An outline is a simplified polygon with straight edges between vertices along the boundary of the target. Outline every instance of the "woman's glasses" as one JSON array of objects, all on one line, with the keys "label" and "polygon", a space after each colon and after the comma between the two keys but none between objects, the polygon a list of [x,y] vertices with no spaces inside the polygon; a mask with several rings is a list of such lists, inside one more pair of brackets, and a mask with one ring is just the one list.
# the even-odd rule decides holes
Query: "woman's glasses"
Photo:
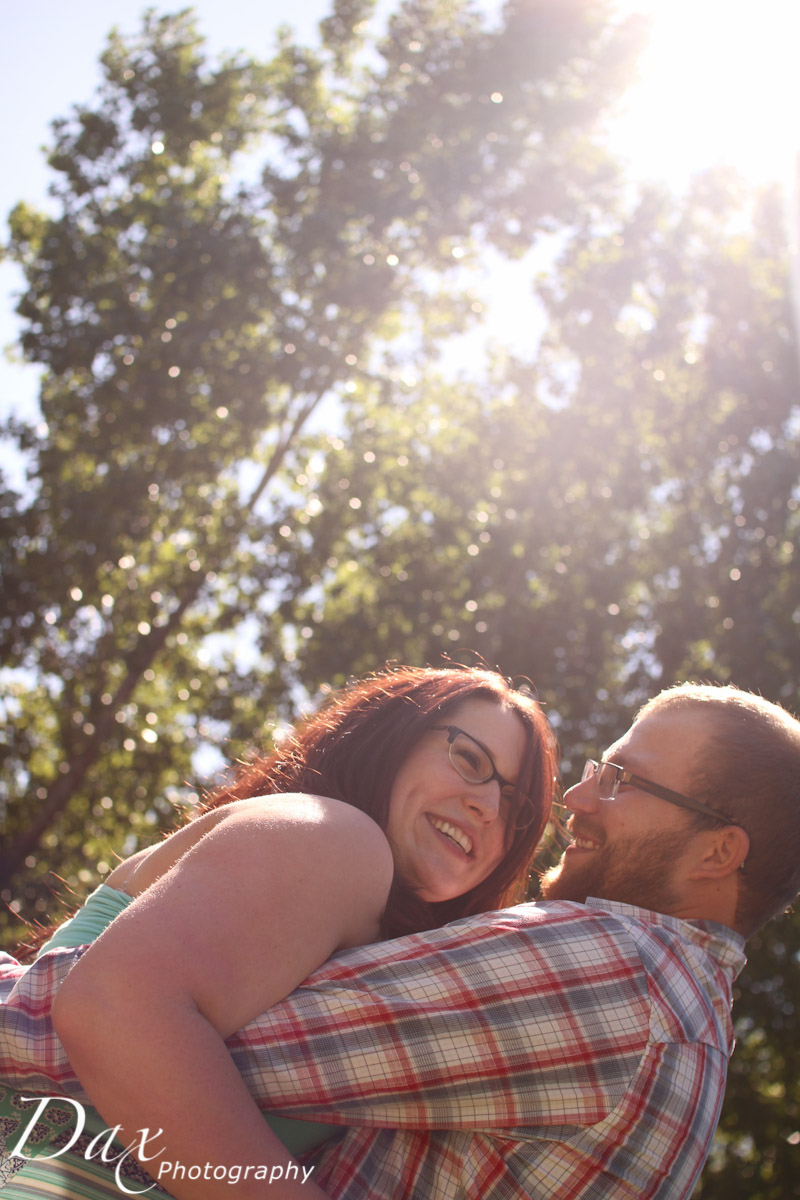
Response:
[{"label": "woman's glasses", "polygon": [[510,830],[519,831],[529,827],[536,817],[536,811],[532,798],[521,792],[515,785],[501,776],[488,750],[477,740],[456,725],[433,726],[434,729],[446,731],[448,735],[448,751],[451,764],[462,779],[472,784],[482,784],[496,779],[500,786],[501,799],[506,803],[508,812],[507,825]]}]

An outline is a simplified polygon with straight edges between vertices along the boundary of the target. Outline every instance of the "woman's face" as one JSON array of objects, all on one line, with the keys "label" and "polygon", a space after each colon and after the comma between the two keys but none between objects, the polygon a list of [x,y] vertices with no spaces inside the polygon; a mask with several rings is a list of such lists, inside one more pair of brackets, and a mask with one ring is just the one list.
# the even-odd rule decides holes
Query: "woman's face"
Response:
[{"label": "woman's face", "polygon": [[[508,802],[501,798],[501,785],[496,778],[484,783],[471,783],[462,778],[450,761],[447,728],[429,730],[402,764],[392,788],[386,834],[391,845],[397,871],[426,901],[435,902],[457,898],[484,880],[501,861],[507,849]],[[497,773],[507,782],[516,783],[526,746],[526,729],[519,717],[488,698],[469,699],[447,712],[436,725],[456,727],[476,740],[488,753]]]}]

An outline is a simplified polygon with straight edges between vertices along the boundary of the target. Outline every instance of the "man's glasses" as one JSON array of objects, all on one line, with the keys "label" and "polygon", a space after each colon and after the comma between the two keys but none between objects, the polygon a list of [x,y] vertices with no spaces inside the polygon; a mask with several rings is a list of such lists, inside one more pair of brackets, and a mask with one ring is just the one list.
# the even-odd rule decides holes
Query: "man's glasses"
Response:
[{"label": "man's glasses", "polygon": [[434,729],[446,731],[448,735],[448,749],[450,762],[460,777],[471,784],[482,784],[495,780],[499,782],[501,797],[509,806],[508,828],[516,832],[528,828],[535,818],[536,812],[532,798],[523,794],[516,786],[500,775],[488,750],[470,735],[455,725],[442,726],[433,726]]},{"label": "man's glasses", "polygon": [[680,793],[634,774],[620,765],[607,761],[599,761],[588,759],[583,770],[582,782],[595,778],[598,796],[601,800],[610,800],[615,797],[621,784],[630,784],[641,790],[681,807],[710,817],[722,824],[736,824],[722,813]]}]

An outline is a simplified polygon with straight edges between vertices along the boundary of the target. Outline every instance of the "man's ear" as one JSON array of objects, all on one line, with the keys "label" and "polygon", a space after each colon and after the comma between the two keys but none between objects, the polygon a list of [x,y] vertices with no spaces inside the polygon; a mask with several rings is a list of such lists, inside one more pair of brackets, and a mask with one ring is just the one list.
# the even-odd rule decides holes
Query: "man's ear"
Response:
[{"label": "man's ear", "polygon": [[698,836],[697,851],[693,867],[688,878],[702,880],[722,879],[738,870],[746,860],[750,845],[749,836],[740,826],[728,825],[721,829],[705,831]]}]

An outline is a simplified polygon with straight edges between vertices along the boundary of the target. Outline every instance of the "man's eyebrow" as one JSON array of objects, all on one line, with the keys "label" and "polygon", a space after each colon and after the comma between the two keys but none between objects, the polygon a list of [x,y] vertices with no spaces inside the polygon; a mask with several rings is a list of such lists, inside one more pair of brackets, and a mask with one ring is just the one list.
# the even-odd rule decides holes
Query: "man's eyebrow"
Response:
[{"label": "man's eyebrow", "polygon": [[622,755],[617,757],[613,760],[616,764],[621,767],[631,775],[646,779],[651,778],[647,774],[641,767],[637,765],[636,761]]},{"label": "man's eyebrow", "polygon": [[617,766],[633,772],[636,769],[630,765],[630,760],[626,758],[624,752],[620,752],[607,757],[604,760],[612,763]]}]

